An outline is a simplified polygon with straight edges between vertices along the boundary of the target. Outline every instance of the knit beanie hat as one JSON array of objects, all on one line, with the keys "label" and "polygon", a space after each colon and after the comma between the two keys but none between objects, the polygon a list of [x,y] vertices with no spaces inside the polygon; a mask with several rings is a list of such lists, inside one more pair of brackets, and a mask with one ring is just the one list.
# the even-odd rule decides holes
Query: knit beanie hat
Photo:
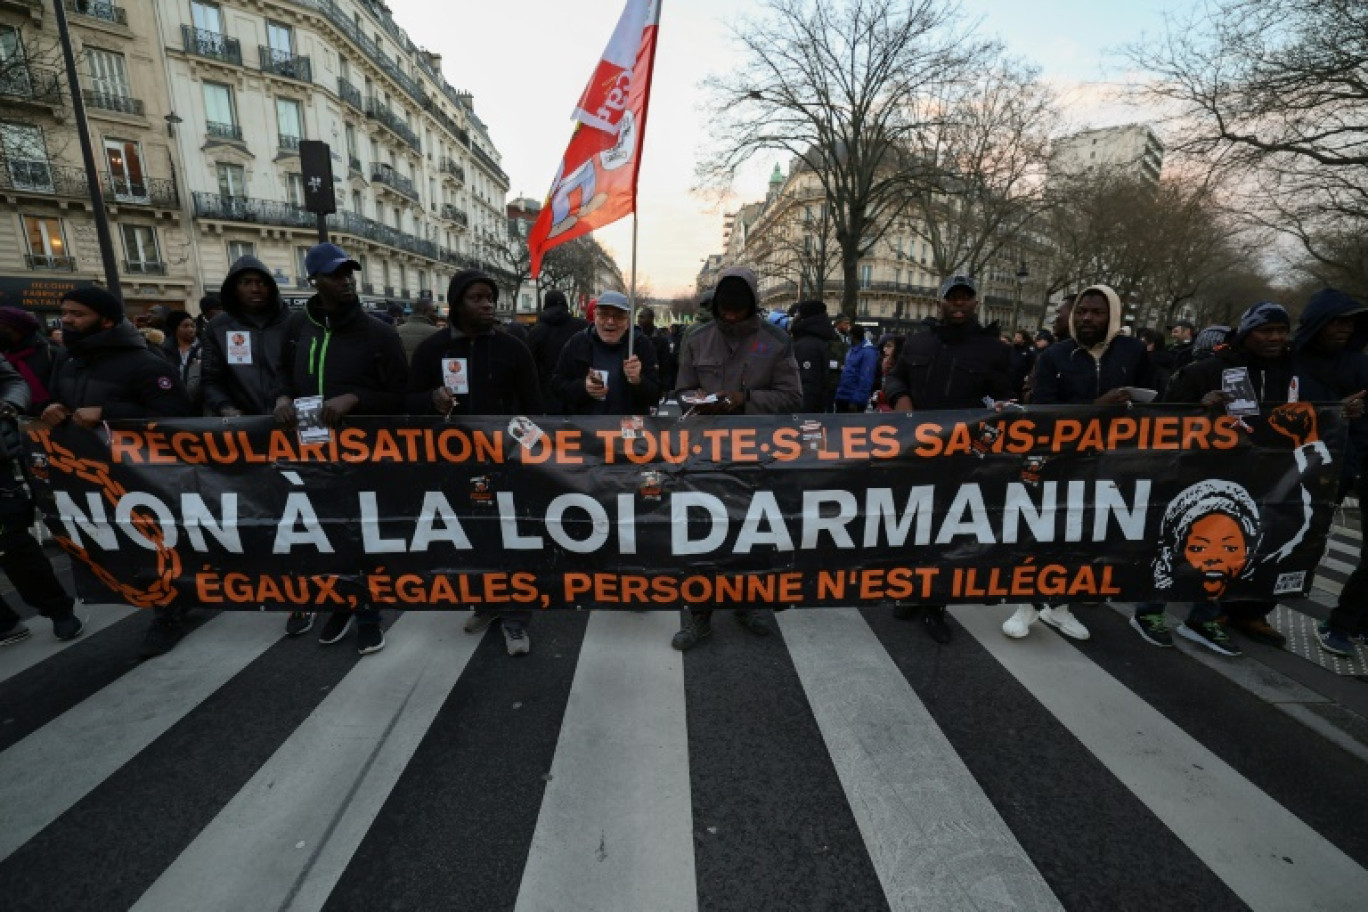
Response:
[{"label": "knit beanie hat", "polygon": [[123,304],[118,298],[106,290],[95,286],[91,286],[68,291],[63,296],[63,300],[69,300],[85,306],[94,311],[101,316],[117,323],[122,321],[125,316]]},{"label": "knit beanie hat", "polygon": [[25,337],[38,330],[40,326],[39,321],[29,312],[19,307],[0,307],[0,325],[8,327],[15,331],[18,336]]}]

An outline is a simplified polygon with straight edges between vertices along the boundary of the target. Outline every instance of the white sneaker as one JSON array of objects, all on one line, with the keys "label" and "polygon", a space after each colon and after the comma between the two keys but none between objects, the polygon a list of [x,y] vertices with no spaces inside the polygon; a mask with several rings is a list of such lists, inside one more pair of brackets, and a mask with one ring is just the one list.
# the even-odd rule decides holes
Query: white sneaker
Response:
[{"label": "white sneaker", "polygon": [[1074,617],[1067,605],[1052,607],[1046,607],[1040,611],[1040,620],[1048,624],[1070,638],[1082,641],[1090,639],[1090,632],[1078,619]]},{"label": "white sneaker", "polygon": [[1012,638],[1025,638],[1028,634],[1031,625],[1042,613],[1030,605],[1020,605],[1011,617],[1003,623],[1002,630],[1005,635]]},{"label": "white sneaker", "polygon": [[530,639],[525,628],[519,624],[503,623],[502,630],[507,652],[511,656],[527,655],[530,650]]}]

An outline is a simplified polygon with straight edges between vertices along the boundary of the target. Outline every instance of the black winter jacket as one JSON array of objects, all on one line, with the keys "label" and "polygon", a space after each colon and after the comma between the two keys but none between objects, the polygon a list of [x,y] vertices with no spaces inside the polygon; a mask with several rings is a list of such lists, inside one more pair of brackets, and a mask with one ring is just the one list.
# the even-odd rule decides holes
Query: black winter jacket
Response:
[{"label": "black winter jacket", "polygon": [[830,381],[829,362],[832,343],[836,341],[837,335],[826,312],[816,314],[796,319],[791,323],[790,330],[793,340],[794,357],[797,363],[802,390],[802,412],[824,412],[833,392]]},{"label": "black winter jacket", "polygon": [[639,383],[634,386],[623,380],[620,384],[609,383],[608,393],[601,402],[592,398],[585,388],[585,380],[591,367],[595,366],[595,349],[602,359],[616,360],[620,364],[627,356],[627,338],[625,334],[618,344],[610,346],[598,338],[597,328],[592,326],[572,337],[564,346],[553,379],[553,387],[566,415],[645,415],[660,402],[661,386],[656,348],[650,338],[635,329],[634,352],[641,362],[642,369]]},{"label": "black winter jacket", "polygon": [[1286,354],[1276,361],[1268,362],[1254,359],[1232,346],[1219,349],[1211,357],[1191,362],[1172,378],[1163,398],[1167,403],[1198,403],[1206,393],[1223,389],[1222,375],[1224,370],[1242,367],[1246,367],[1260,404],[1286,404],[1294,372],[1291,354]]},{"label": "black winter jacket", "polygon": [[494,330],[474,336],[464,334],[454,327],[428,336],[414,352],[405,402],[408,413],[418,415],[439,414],[432,400],[433,392],[443,386],[443,359],[466,358],[470,392],[456,395],[455,415],[538,415],[544,413],[543,400],[532,355],[521,341],[505,332]]},{"label": "black winter jacket", "polygon": [[50,388],[54,400],[74,410],[90,406],[101,406],[104,420],[191,417],[195,413],[179,376],[179,370],[157,352],[149,349],[144,338],[131,322],[125,320],[110,328],[78,340],[72,340],[58,352]]},{"label": "black winter jacket", "polygon": [[1122,387],[1137,387],[1160,391],[1161,377],[1148,353],[1145,343],[1136,338],[1118,335],[1111,340],[1099,361],[1072,338],[1052,344],[1040,354],[1035,370],[1031,399],[1032,404],[1089,404],[1108,391]]},{"label": "black winter jacket", "polygon": [[903,395],[909,395],[914,411],[983,408],[985,396],[1000,400],[1011,398],[1010,371],[1010,346],[1000,339],[996,324],[985,327],[975,321],[962,327],[948,327],[937,321],[929,321],[927,330],[908,337],[898,361],[883,381],[886,400],[892,405]]},{"label": "black winter jacket", "polygon": [[[234,263],[222,285],[221,295],[224,311],[208,323],[203,334],[201,354],[201,391],[206,415],[221,416],[225,409],[235,408],[247,415],[267,415],[273,411],[275,392],[281,385],[277,374],[289,311],[282,302],[277,286],[263,263],[251,257],[242,257]],[[261,315],[248,313],[236,294],[236,281],[241,274],[251,269],[265,275],[271,292],[269,305]],[[230,341],[240,334],[249,348],[248,363],[229,363]]]},{"label": "black winter jacket", "polygon": [[528,334],[527,344],[535,363],[536,373],[541,386],[543,403],[548,413],[562,414],[562,405],[556,397],[553,376],[559,360],[561,351],[568,340],[590,326],[586,320],[572,315],[567,307],[554,306],[543,309],[536,324]]},{"label": "black winter jacket", "polygon": [[292,398],[322,396],[325,401],[343,394],[354,394],[360,399],[352,413],[359,415],[391,415],[404,413],[404,393],[408,380],[408,367],[401,342],[394,327],[368,315],[359,304],[333,318],[324,317],[319,308],[319,299],[315,294],[303,310],[292,313],[286,321],[277,376],[278,385],[274,399],[281,394]]}]

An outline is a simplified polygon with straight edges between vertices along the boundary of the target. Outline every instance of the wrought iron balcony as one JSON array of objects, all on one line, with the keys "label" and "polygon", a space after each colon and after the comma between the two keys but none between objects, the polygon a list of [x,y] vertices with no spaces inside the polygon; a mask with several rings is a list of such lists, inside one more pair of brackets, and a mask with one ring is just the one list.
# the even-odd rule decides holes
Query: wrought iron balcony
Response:
[{"label": "wrought iron balcony", "polygon": [[0,67],[0,97],[57,106],[63,104],[62,84],[56,72],[24,64],[20,62],[9,62]]},{"label": "wrought iron balcony", "polygon": [[464,168],[452,159],[444,156],[440,161],[440,169],[444,176],[453,177],[458,184],[462,184],[466,181],[466,176]]},{"label": "wrought iron balcony", "polygon": [[123,271],[127,274],[166,276],[168,268],[164,262],[152,261],[135,261],[123,260]]},{"label": "wrought iron balcony", "polygon": [[463,210],[451,204],[444,204],[441,208],[441,213],[442,217],[455,222],[463,228],[468,228],[469,222],[467,213]]},{"label": "wrought iron balcony", "polygon": [[240,42],[221,33],[199,29],[186,25],[182,25],[184,49],[187,53],[238,66],[242,65]]},{"label": "wrought iron balcony", "polygon": [[266,73],[306,82],[312,82],[311,62],[309,57],[294,55],[289,52],[259,45],[259,57],[261,70]]},{"label": "wrought iron balcony", "polygon": [[[297,206],[286,203],[241,197],[224,196],[216,193],[195,192],[193,196],[194,214],[198,218],[238,221],[311,230],[317,229],[317,218],[315,214]],[[350,211],[340,211],[326,217],[330,231],[339,234],[348,234],[435,260],[439,257],[436,242],[416,237]]]},{"label": "wrought iron balcony", "polygon": [[374,97],[366,98],[365,111],[367,115],[384,126],[416,151],[421,151],[421,144],[417,135],[403,120],[396,115],[380,100]]},{"label": "wrought iron balcony", "polygon": [[365,111],[365,106],[361,92],[356,86],[346,79],[339,77],[338,82],[338,88],[339,94],[343,101],[351,105],[359,111]]},{"label": "wrought iron balcony", "polygon": [[55,196],[85,198],[89,195],[89,186],[84,169],[64,166],[56,166],[45,160],[33,159],[0,159],[0,189],[16,190]]},{"label": "wrought iron balcony", "polygon": [[279,136],[279,150],[284,153],[295,154],[299,154],[299,148],[302,137],[285,134]]},{"label": "wrought iron balcony", "polygon": [[243,142],[243,135],[241,127],[236,124],[231,124],[208,121],[206,125],[208,136],[212,138],[232,140],[238,142]]},{"label": "wrought iron balcony", "polygon": [[416,201],[419,197],[412,180],[399,173],[389,165],[377,164],[372,167],[371,177],[372,181],[388,186],[402,195]]},{"label": "wrought iron balcony", "polygon": [[67,256],[60,256],[25,254],[25,263],[30,270],[75,271],[76,263],[74,258]]},{"label": "wrought iron balcony", "polygon": [[138,180],[115,176],[106,172],[101,175],[104,199],[110,203],[154,206],[164,208],[177,208],[179,204],[178,186],[173,179],[145,178]]},{"label": "wrought iron balcony", "polygon": [[362,163],[359,157],[348,154],[348,161],[349,169],[358,173],[362,171]]},{"label": "wrought iron balcony", "polygon": [[90,107],[138,117],[144,116],[144,104],[142,100],[128,97],[122,94],[96,89],[84,89],[82,93],[85,103]]},{"label": "wrought iron balcony", "polygon": [[86,17],[102,20],[120,25],[127,26],[127,15],[124,9],[112,3],[95,0],[65,0],[64,4],[67,10]]}]

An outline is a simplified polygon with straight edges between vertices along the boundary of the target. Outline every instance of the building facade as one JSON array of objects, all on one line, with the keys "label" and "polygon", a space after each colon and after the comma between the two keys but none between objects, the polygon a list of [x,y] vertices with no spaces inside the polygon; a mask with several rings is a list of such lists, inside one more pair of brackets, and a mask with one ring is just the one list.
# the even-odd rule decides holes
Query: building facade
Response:
[{"label": "building facade", "polygon": [[1078,177],[1094,172],[1118,173],[1155,183],[1159,181],[1163,166],[1164,146],[1153,129],[1143,123],[1084,131],[1057,139],[1052,144],[1049,169],[1051,179]]},{"label": "building facade", "polygon": [[499,258],[508,227],[505,203],[510,183],[471,97],[445,82],[439,56],[415,46],[380,0],[173,0],[120,4],[87,0],[0,0],[0,301],[53,313],[64,289],[103,280],[104,274],[52,5],[61,1],[68,15],[103,203],[109,215],[124,297],[132,314],[158,303],[194,310],[202,293],[217,291],[233,259],[250,252],[269,266],[286,297],[298,302],[309,296],[303,253],[318,240],[317,215],[305,210],[300,142],[318,139],[328,144],[337,210],[326,218],[329,235],[364,265],[359,281],[365,302],[443,300],[451,273],[475,265],[511,281]]},{"label": "building facade", "polygon": [[204,287],[215,289],[235,257],[251,252],[272,269],[279,284],[302,298],[309,294],[302,256],[317,238],[316,216],[305,210],[299,143],[319,139],[330,147],[337,212],[327,218],[330,236],[360,262],[362,300],[408,302],[424,296],[443,302],[449,275],[466,266],[491,265],[487,239],[505,230],[504,202],[509,185],[484,124],[475,115],[471,97],[452,88],[441,75],[440,57],[415,46],[377,0],[181,0],[157,5],[159,31],[186,192]]},{"label": "building facade", "polygon": [[84,0],[0,0],[0,305],[27,307],[52,323],[65,290],[104,281],[105,273],[97,238],[89,182],[81,156],[72,99],[62,61],[53,3],[63,1],[80,74],[82,94],[96,166],[99,197],[109,216],[114,256],[125,301],[133,313],[159,303],[179,308],[198,297],[198,273],[175,144],[168,132],[169,109],[160,47],[146,39],[157,32],[153,3],[114,4]]}]

